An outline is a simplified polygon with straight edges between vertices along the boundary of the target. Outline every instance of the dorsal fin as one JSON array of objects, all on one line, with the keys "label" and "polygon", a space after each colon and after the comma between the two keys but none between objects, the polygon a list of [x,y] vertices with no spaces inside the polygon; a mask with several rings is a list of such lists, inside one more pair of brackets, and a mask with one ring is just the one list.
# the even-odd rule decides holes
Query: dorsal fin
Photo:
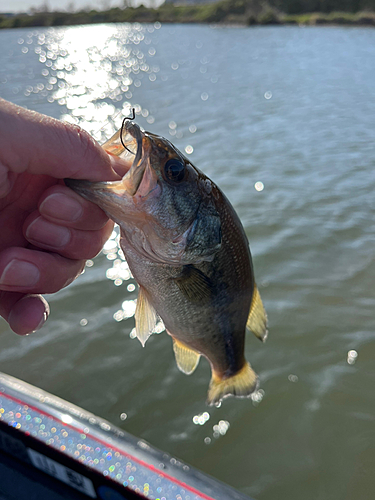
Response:
[{"label": "dorsal fin", "polygon": [[196,351],[188,347],[184,344],[172,336],[173,342],[173,347],[175,355],[177,366],[182,372],[189,375],[194,372],[199,362],[200,354]]},{"label": "dorsal fin", "polygon": [[156,324],[157,319],[157,315],[155,310],[146,297],[142,287],[140,287],[138,296],[137,301],[135,314],[136,330],[136,335],[143,347],[144,347],[147,340],[151,334]]},{"label": "dorsal fin", "polygon": [[248,318],[246,326],[247,329],[253,331],[254,335],[264,342],[267,338],[268,332],[267,326],[268,326],[267,316],[259,293],[258,289],[256,285],[254,285],[254,290]]},{"label": "dorsal fin", "polygon": [[210,279],[201,271],[195,267],[191,265],[186,265],[183,269],[181,275],[177,278],[175,278],[175,282],[183,294],[191,301],[195,302],[199,302],[203,300],[207,300],[211,296],[213,288]]}]

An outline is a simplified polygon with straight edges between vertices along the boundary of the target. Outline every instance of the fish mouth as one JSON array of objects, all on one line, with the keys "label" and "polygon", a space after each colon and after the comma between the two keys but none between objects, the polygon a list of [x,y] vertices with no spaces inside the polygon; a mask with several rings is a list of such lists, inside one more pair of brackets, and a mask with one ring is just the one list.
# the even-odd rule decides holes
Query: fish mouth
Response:
[{"label": "fish mouth", "polygon": [[[101,205],[108,205],[108,200],[103,202],[103,198],[108,198],[108,195],[112,194],[122,198],[127,197],[131,198],[135,196],[139,189],[145,174],[149,161],[148,161],[151,144],[150,140],[147,135],[143,133],[137,124],[129,120],[124,122],[120,130],[105,143],[102,147],[110,154],[117,156],[123,160],[125,173],[120,181],[106,182],[92,182],[84,180],[70,179],[64,179],[65,184],[79,194],[87,199],[96,203],[105,210],[107,207]],[[146,184],[152,186],[157,181],[154,179],[149,179],[150,175],[147,175]]]},{"label": "fish mouth", "polygon": [[[122,179],[123,187],[130,196],[134,196],[138,190],[143,178],[147,164],[146,165],[147,155],[143,154],[144,146],[146,150],[147,142],[145,136],[137,124],[129,120],[127,122],[125,119],[121,128],[119,137],[122,145],[124,148],[124,153],[127,152],[135,155],[133,162],[129,170]],[[136,150],[130,149],[131,146],[136,146]]]}]

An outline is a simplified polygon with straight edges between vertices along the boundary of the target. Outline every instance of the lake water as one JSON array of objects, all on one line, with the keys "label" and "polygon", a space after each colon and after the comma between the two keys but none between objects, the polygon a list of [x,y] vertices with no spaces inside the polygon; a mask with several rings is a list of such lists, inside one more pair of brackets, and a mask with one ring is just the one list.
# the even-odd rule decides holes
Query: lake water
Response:
[{"label": "lake water", "polygon": [[139,123],[149,131],[168,137],[201,169],[220,185],[238,211],[251,245],[257,280],[270,320],[269,340],[263,345],[253,336],[247,337],[246,356],[260,376],[261,387],[254,400],[226,400],[219,409],[204,405],[210,374],[208,363],[203,360],[190,378],[176,370],[170,337],[164,332],[150,338],[144,350],[133,334],[136,285],[118,251],[115,236],[75,283],[51,298],[51,315],[46,326],[36,334],[22,339],[11,332],[4,321],[0,321],[0,370],[27,381],[98,414],[145,440],[260,500],[366,500],[375,492],[375,105],[375,29],[325,27],[321,28],[277,27],[241,28],[134,24],[0,31],[0,96],[24,106],[80,125],[103,141],[135,105]]}]

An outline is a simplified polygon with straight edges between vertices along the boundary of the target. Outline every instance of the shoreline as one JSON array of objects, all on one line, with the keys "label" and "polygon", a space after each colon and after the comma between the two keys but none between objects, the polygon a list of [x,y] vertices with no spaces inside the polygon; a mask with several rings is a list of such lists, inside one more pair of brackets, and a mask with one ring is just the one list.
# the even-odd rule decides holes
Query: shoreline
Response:
[{"label": "shoreline", "polygon": [[332,26],[375,27],[375,12],[361,12],[355,13],[341,12],[321,13],[317,12],[305,14],[286,14],[278,12],[269,7],[255,14],[251,12],[237,13],[231,11],[229,1],[225,0],[220,2],[211,4],[202,4],[182,5],[164,4],[157,9],[146,8],[142,5],[136,8],[129,7],[125,9],[113,8],[106,11],[95,11],[97,10],[74,12],[37,12],[31,15],[26,14],[4,15],[0,13],[0,29],[7,29],[37,27],[47,27],[70,26],[109,23],[153,23],[158,22],[168,24],[206,24],[210,25],[248,27],[259,26],[294,26]]}]

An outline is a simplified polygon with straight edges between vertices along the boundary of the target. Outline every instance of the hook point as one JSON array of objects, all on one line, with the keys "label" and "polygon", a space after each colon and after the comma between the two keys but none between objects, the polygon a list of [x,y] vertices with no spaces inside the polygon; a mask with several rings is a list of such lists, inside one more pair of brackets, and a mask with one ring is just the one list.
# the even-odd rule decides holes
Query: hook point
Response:
[{"label": "hook point", "polygon": [[123,120],[120,133],[120,139],[121,143],[126,150],[132,154],[136,155],[135,154],[135,153],[128,148],[125,144],[123,140],[123,132],[126,120],[130,120],[131,121],[135,119],[135,108],[132,108],[132,116],[130,117],[125,117]]}]

